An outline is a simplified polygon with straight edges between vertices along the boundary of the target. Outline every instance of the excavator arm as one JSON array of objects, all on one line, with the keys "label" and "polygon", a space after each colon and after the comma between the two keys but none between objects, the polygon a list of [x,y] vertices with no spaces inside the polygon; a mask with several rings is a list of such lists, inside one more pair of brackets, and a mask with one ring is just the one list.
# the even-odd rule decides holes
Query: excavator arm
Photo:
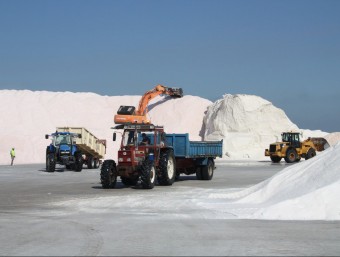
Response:
[{"label": "excavator arm", "polygon": [[153,89],[151,90],[146,92],[142,97],[139,103],[138,109],[136,111],[136,115],[142,115],[146,114],[147,107],[149,102],[154,98],[159,95],[165,94],[170,96],[173,97],[182,97],[183,95],[182,89],[180,88],[171,88],[160,85],[158,85]]},{"label": "excavator arm", "polygon": [[139,103],[137,111],[134,106],[122,106],[118,109],[117,113],[114,117],[114,122],[117,124],[125,124],[130,123],[139,124],[152,123],[147,117],[147,107],[150,101],[154,98],[159,95],[168,95],[175,98],[179,98],[183,96],[183,90],[180,88],[174,88],[166,87],[161,85],[157,85],[154,89],[147,91],[142,97]]}]

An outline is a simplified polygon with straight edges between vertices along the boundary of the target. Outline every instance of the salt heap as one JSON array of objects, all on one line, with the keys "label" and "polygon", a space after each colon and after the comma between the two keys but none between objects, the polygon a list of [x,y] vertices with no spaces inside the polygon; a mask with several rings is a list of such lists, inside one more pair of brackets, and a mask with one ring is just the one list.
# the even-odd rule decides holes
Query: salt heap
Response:
[{"label": "salt heap", "polygon": [[[51,142],[45,139],[45,134],[53,133],[57,127],[85,127],[98,138],[107,140],[107,146],[106,159],[116,159],[120,140],[119,136],[116,142],[112,141],[112,131],[111,127],[115,126],[113,119],[120,105],[126,105],[137,106],[141,96],[102,96],[92,93],[55,92],[20,90],[0,90],[0,117],[1,121],[0,132],[0,165],[8,165],[10,161],[9,151],[14,146],[16,150],[15,164],[38,163],[45,163],[46,146]],[[202,98],[190,95],[170,100],[166,97],[159,97],[150,102],[150,117],[155,124],[164,125],[167,132],[172,133],[178,132],[189,133],[192,140],[199,140],[205,111],[212,102]]]},{"label": "salt heap", "polygon": [[265,148],[268,148],[269,144],[280,140],[282,131],[297,131],[298,127],[287,117],[284,111],[274,106],[268,101],[260,97],[252,95],[243,95],[239,94],[235,95],[226,94],[223,98],[217,101],[211,106],[210,106],[204,119],[205,131],[204,140],[212,140],[223,139],[224,143],[225,155],[233,159],[242,159],[244,158],[259,159],[263,158]]},{"label": "salt heap", "polygon": [[340,220],[340,206],[339,202],[340,188],[340,143],[337,144],[320,153],[315,157],[307,161],[298,163],[286,168],[272,177],[254,186],[237,193],[228,196],[237,200],[233,202],[238,206],[247,206],[247,210],[256,210],[252,213],[242,214],[242,208],[238,208],[234,213],[240,218],[260,219],[309,220]]},{"label": "salt heap", "polygon": [[[0,164],[9,164],[9,152],[12,147],[16,148],[17,155],[15,163],[44,163],[46,146],[51,142],[45,139],[43,135],[53,133],[56,127],[85,127],[98,138],[107,140],[107,148],[106,159],[116,159],[119,145],[119,133],[116,142],[112,142],[112,132],[110,128],[114,126],[113,118],[120,105],[128,105],[137,106],[141,96],[102,96],[92,93],[50,92],[45,91],[13,90],[0,90],[0,117],[2,121],[0,129]],[[254,160],[267,159],[263,153],[270,143],[280,140],[281,131],[290,130],[298,130],[297,126],[290,121],[283,111],[260,97],[249,95],[227,95],[214,103],[208,100],[195,96],[186,95],[182,98],[174,98],[158,96],[149,103],[149,115],[154,125],[164,125],[166,133],[189,133],[191,140],[219,140],[224,139],[224,158],[240,159],[245,158]],[[311,135],[316,136],[323,136],[328,133],[318,131],[299,130],[307,137]]]}]

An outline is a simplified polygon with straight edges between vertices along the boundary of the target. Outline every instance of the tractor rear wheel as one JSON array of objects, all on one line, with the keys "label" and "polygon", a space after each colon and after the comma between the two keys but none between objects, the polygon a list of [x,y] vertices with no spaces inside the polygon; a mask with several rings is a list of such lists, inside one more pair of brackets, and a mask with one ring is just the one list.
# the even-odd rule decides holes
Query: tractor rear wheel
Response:
[{"label": "tractor rear wheel", "polygon": [[87,160],[87,165],[88,169],[93,169],[95,165],[95,164],[94,160],[92,156],[89,156]]},{"label": "tractor rear wheel", "polygon": [[55,171],[55,167],[56,165],[54,155],[53,153],[49,153],[48,155],[47,153],[46,160],[46,171],[49,172],[53,172]]},{"label": "tractor rear wheel", "polygon": [[113,188],[115,187],[117,181],[116,170],[116,165],[115,161],[111,160],[105,160],[101,168],[101,172],[100,177],[102,186],[104,189]]},{"label": "tractor rear wheel", "polygon": [[143,188],[146,189],[151,189],[153,188],[155,184],[156,176],[155,168],[153,163],[154,162],[147,159],[147,160],[144,161],[141,168],[141,183]]},{"label": "tractor rear wheel", "polygon": [[316,152],[314,148],[310,148],[307,153],[306,156],[305,160],[306,159],[307,160],[314,157],[315,155],[316,157]]},{"label": "tractor rear wheel", "polygon": [[214,161],[210,159],[209,160],[207,165],[202,167],[201,170],[202,176],[202,180],[211,180],[213,176],[215,166],[214,165]]},{"label": "tractor rear wheel", "polygon": [[282,157],[276,156],[270,156],[271,161],[274,163],[279,163],[281,161]]},{"label": "tractor rear wheel", "polygon": [[288,163],[292,163],[296,161],[298,157],[296,150],[293,148],[289,148],[286,153],[285,161]]},{"label": "tractor rear wheel", "polygon": [[74,169],[77,173],[78,172],[82,171],[83,162],[82,155],[80,152],[76,152],[75,154],[75,158]]},{"label": "tractor rear wheel", "polygon": [[174,182],[176,173],[175,166],[176,168],[174,155],[172,150],[168,150],[162,153],[161,154],[159,164],[159,173],[157,177],[159,185],[172,185]]}]

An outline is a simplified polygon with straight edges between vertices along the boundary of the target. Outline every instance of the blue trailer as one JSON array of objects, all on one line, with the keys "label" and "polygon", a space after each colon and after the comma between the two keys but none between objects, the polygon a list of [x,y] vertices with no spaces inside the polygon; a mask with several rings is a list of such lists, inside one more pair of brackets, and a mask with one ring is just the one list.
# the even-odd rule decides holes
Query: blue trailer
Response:
[{"label": "blue trailer", "polygon": [[212,180],[213,174],[215,167],[214,159],[217,157],[222,157],[223,149],[223,140],[219,141],[189,141],[189,133],[184,134],[166,134],[166,146],[172,148],[173,150],[176,162],[176,179],[178,179],[181,173],[188,175],[192,174],[196,174],[197,179],[202,180]]}]

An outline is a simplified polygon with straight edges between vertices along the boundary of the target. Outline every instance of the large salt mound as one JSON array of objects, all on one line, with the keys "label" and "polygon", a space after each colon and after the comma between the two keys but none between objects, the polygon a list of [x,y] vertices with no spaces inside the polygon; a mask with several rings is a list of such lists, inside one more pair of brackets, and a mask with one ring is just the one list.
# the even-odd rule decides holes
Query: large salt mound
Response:
[{"label": "large salt mound", "polygon": [[331,133],[325,136],[325,138],[329,144],[330,145],[332,146],[336,144],[340,141],[340,132],[333,132],[335,133]]},{"label": "large salt mound", "polygon": [[[12,147],[16,148],[17,157],[14,163],[38,163],[45,162],[45,150],[50,141],[45,139],[43,135],[51,133],[59,126],[68,126],[85,127],[99,138],[107,140],[107,153],[105,158],[116,159],[120,139],[119,134],[116,143],[112,142],[112,132],[110,128],[114,125],[113,118],[120,105],[128,105],[137,106],[141,96],[102,96],[92,93],[50,92],[45,91],[11,90],[0,90],[0,117],[2,121],[0,129],[0,164],[9,164],[9,152]],[[297,126],[291,122],[282,110],[275,107],[269,102],[257,96],[245,95],[227,95],[213,104],[211,101],[198,97],[189,95],[182,98],[175,99],[168,97],[158,97],[152,100],[149,105],[149,115],[153,123],[157,125],[164,125],[166,132],[171,133],[189,133],[191,140],[201,140],[203,136],[208,140],[217,140],[224,139],[224,157],[236,159],[241,158],[264,159],[263,151],[270,143],[280,140],[280,133],[285,130],[296,130]],[[304,137],[313,136],[323,136],[328,134],[320,131],[300,130]]]},{"label": "large salt mound", "polygon": [[297,220],[301,219],[312,220],[340,220],[340,207],[339,203],[340,187],[340,143],[329,148],[310,160],[293,165],[283,170],[272,177],[261,183],[235,194],[243,197],[235,202],[247,206],[256,210],[254,213],[246,215],[239,214],[239,218],[266,219],[292,219]]},{"label": "large salt mound", "polygon": [[260,97],[252,95],[233,95],[227,94],[221,99],[217,101],[211,106],[210,106],[204,119],[205,132],[204,137],[205,140],[215,140],[224,139],[224,151],[225,157],[232,159],[265,159],[264,154],[264,150],[268,147],[270,143],[276,142],[281,140],[281,133],[285,131],[299,131],[302,135],[302,139],[312,136],[325,136],[327,132],[306,130],[300,130],[286,115],[283,110],[276,107],[270,102]]},{"label": "large salt mound", "polygon": [[[99,138],[107,140],[107,149],[106,158],[116,159],[117,152],[120,138],[116,142],[112,142],[112,129],[109,129],[114,126],[113,118],[117,111],[120,105],[129,105],[136,106],[142,96],[102,96],[92,93],[50,92],[45,91],[13,90],[0,90],[0,115],[1,120],[0,135],[0,164],[10,164],[10,158],[9,151],[14,146],[16,150],[16,156],[15,164],[32,163],[45,163],[46,146],[51,142],[45,139],[44,135],[52,133],[59,126],[68,126],[85,127]],[[203,118],[207,107],[213,103],[203,98],[192,96],[185,96],[182,98],[169,100],[167,97],[160,97],[153,100],[150,104],[150,115],[154,124],[164,125],[168,133],[181,132],[188,132],[193,139],[200,139]]]}]

